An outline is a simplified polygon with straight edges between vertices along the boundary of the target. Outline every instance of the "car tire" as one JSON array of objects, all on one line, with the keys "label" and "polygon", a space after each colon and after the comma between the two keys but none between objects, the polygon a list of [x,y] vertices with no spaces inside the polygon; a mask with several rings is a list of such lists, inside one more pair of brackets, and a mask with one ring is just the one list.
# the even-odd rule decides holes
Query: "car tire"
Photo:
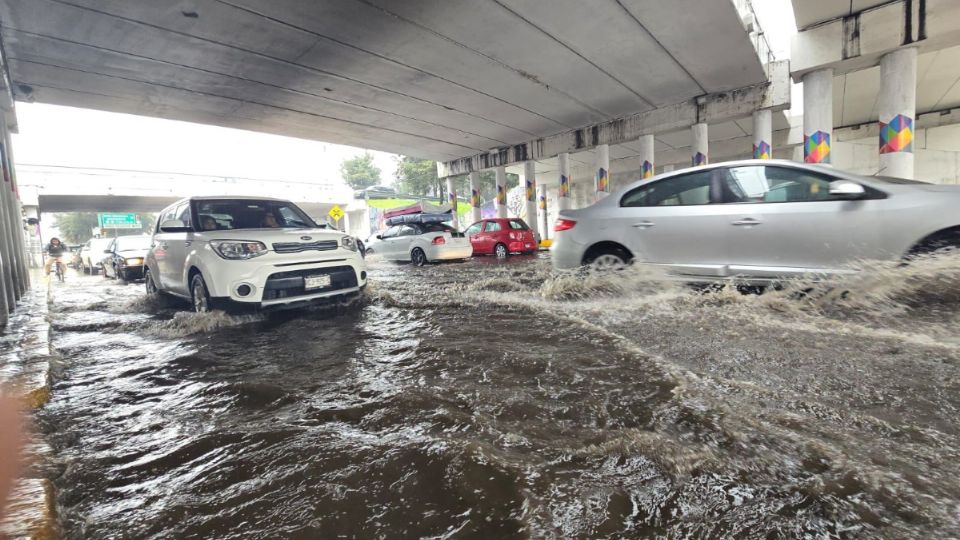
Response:
[{"label": "car tire", "polygon": [[497,258],[505,258],[510,254],[505,244],[501,243],[497,243],[494,248],[493,253]]},{"label": "car tire", "polygon": [[105,264],[101,264],[101,272],[104,280],[105,279],[109,279],[110,277],[107,273]]},{"label": "car tire", "polygon": [[115,279],[119,282],[124,283],[128,281],[125,274],[115,266],[114,267],[115,275]]},{"label": "car tire", "polygon": [[89,270],[82,261],[79,264],[78,270],[81,274],[85,274],[89,275]]},{"label": "car tire", "polygon": [[191,302],[195,312],[201,313],[210,311],[210,298],[208,290],[204,280],[201,274],[198,273],[194,275],[191,281]]},{"label": "car tire", "polygon": [[424,251],[420,248],[414,248],[411,253],[411,260],[412,264],[416,266],[421,267],[427,264],[428,260]]},{"label": "car tire", "polygon": [[590,268],[590,270],[603,273],[611,271],[618,271],[623,269],[630,263],[631,259],[628,253],[622,249],[611,247],[592,253],[584,259],[584,265]]},{"label": "car tire", "polygon": [[152,297],[159,297],[161,293],[154,280],[152,274],[149,269],[146,269],[144,275],[144,283],[145,289],[147,296]]}]

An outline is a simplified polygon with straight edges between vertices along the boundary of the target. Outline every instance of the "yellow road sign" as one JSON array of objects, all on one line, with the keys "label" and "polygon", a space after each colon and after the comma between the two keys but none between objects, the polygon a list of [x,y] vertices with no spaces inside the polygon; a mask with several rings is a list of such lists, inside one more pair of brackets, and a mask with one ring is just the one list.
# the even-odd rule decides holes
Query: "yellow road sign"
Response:
[{"label": "yellow road sign", "polygon": [[328,213],[328,215],[336,221],[339,222],[339,220],[343,218],[344,214],[343,210],[337,205],[334,205]]}]

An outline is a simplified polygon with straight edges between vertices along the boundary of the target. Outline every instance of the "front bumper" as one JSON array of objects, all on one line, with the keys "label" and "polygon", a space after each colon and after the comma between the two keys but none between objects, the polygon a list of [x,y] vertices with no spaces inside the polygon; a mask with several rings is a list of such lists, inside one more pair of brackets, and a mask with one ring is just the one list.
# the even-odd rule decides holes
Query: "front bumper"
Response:
[{"label": "front bumper", "polygon": [[[271,307],[284,304],[301,303],[344,294],[356,293],[366,285],[367,279],[366,267],[362,258],[356,253],[325,260],[304,261],[302,257],[277,256],[272,253],[261,258],[245,261],[218,261],[215,269],[203,272],[211,296],[219,301],[226,301],[250,306]],[[304,277],[330,275],[330,285],[313,289],[306,289]]]},{"label": "front bumper", "polygon": [[145,267],[142,265],[137,266],[124,266],[120,267],[118,271],[122,276],[126,280],[130,281],[138,279],[143,279],[144,275],[144,271]]}]

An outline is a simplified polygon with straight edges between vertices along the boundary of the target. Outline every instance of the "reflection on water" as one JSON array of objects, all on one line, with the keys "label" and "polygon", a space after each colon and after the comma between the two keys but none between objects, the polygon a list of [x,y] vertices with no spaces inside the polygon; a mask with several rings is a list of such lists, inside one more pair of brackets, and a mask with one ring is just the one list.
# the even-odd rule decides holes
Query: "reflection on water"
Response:
[{"label": "reflection on water", "polygon": [[960,534],[958,324],[960,260],[945,258],[918,261],[907,267],[868,265],[863,273],[828,282],[806,281],[760,295],[737,294],[735,287],[704,293],[638,268],[616,276],[555,275],[544,258],[514,257],[426,267],[375,263],[366,297],[354,305],[267,317],[188,313],[146,301],[140,288],[90,280],[69,282],[55,290],[54,344],[66,358],[40,422],[57,454],[62,472],[55,482],[67,537],[565,538],[570,537],[948,537]]}]

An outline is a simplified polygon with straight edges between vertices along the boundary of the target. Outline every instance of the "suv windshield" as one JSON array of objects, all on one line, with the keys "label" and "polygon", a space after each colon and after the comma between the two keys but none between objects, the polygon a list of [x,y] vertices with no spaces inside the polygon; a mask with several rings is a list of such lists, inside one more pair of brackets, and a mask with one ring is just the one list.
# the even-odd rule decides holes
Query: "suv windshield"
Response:
[{"label": "suv windshield", "polygon": [[202,231],[221,230],[283,228],[317,228],[316,223],[294,204],[283,201],[255,200],[236,199],[232,200],[201,200],[195,202],[198,229]]},{"label": "suv windshield", "polygon": [[121,237],[117,238],[116,249],[117,252],[140,250],[146,250],[150,248],[151,238],[147,236],[132,236],[128,237]]}]

